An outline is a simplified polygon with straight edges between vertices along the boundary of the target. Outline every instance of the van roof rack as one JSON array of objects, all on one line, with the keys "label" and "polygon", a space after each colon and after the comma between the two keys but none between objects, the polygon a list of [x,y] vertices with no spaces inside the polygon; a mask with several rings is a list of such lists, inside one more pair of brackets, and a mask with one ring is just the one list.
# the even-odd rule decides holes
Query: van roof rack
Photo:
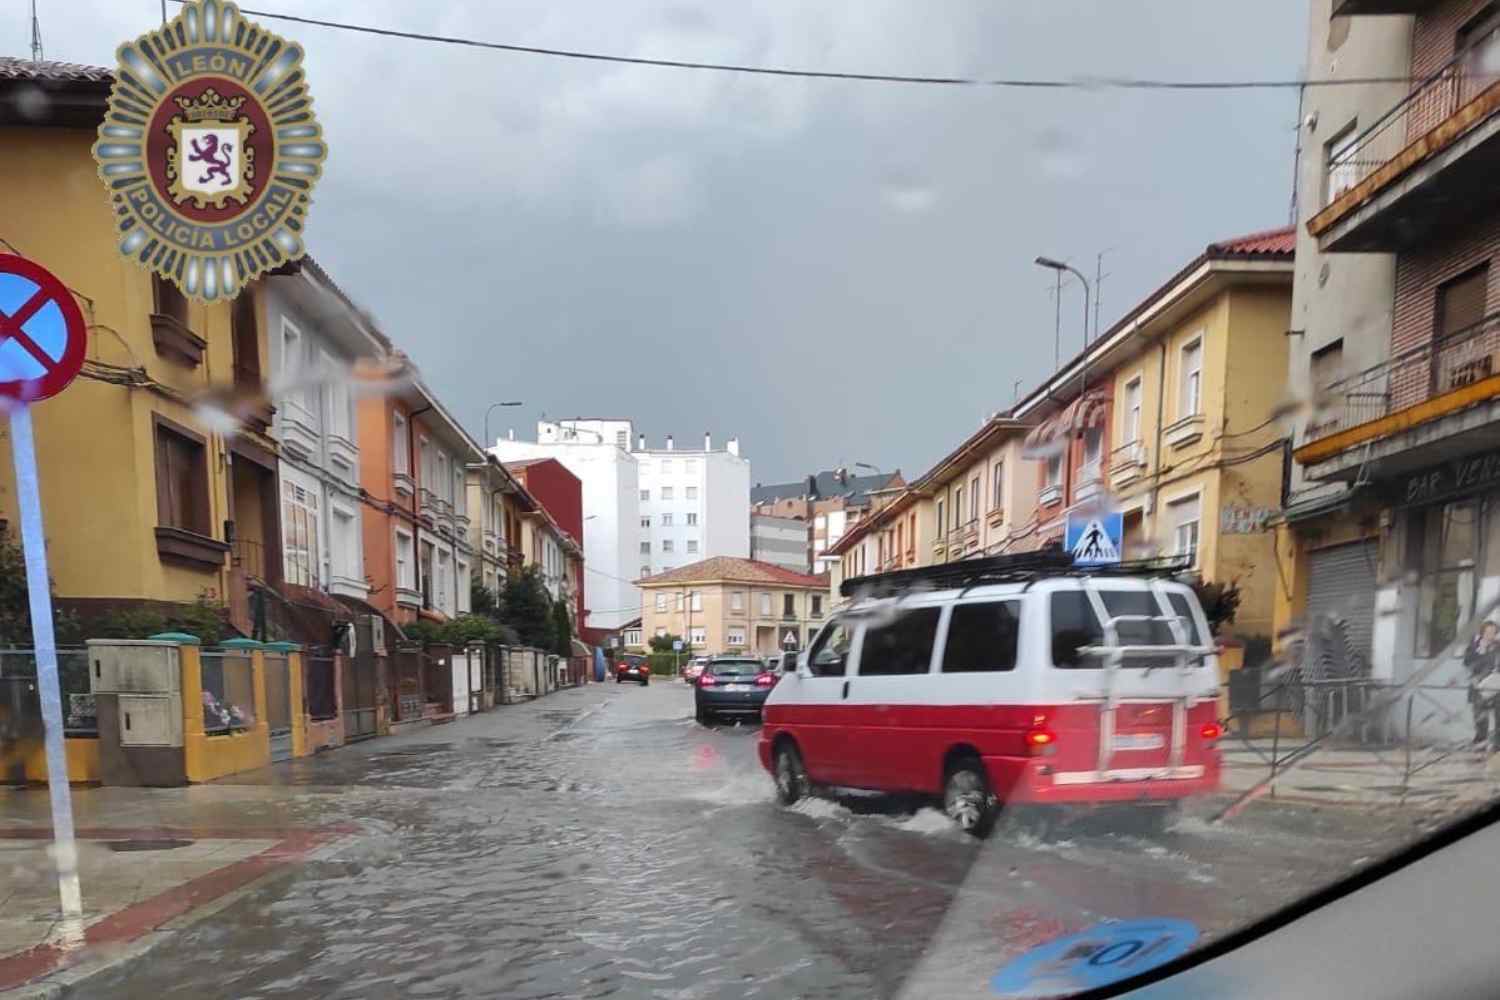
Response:
[{"label": "van roof rack", "polygon": [[972,559],[850,578],[840,584],[840,596],[882,597],[897,595],[919,586],[931,589],[968,588],[986,584],[1026,582],[1050,576],[1175,576],[1191,568],[1191,559],[1179,556],[1127,561],[1111,564],[1076,564],[1072,555],[1057,546],[1036,551]]}]

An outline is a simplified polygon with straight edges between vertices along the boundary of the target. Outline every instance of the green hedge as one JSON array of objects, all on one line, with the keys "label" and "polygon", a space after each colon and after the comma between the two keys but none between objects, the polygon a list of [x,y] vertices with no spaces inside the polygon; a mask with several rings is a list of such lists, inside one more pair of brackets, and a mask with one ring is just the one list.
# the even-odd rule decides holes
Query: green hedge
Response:
[{"label": "green hedge", "polygon": [[677,674],[679,661],[686,662],[685,658],[680,654],[667,652],[669,653],[651,653],[647,658],[653,677],[671,677]]}]

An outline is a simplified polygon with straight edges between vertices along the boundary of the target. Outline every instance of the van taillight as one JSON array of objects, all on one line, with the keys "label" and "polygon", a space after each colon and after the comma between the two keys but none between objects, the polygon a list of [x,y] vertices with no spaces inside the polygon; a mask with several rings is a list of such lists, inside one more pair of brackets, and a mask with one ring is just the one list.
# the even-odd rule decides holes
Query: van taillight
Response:
[{"label": "van taillight", "polygon": [[1055,752],[1056,734],[1049,730],[1040,728],[1034,728],[1027,731],[1022,738],[1027,752],[1032,755],[1049,755]]},{"label": "van taillight", "polygon": [[1212,722],[1203,725],[1200,729],[1200,736],[1207,741],[1217,741],[1223,734],[1223,728],[1218,722]]}]

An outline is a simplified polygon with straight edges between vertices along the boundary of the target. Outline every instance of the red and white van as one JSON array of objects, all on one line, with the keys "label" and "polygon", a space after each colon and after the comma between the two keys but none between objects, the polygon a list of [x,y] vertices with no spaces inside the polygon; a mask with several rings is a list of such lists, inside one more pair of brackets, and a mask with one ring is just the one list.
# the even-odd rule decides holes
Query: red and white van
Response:
[{"label": "red and white van", "polygon": [[1203,612],[1191,587],[1172,579],[1055,573],[949,590],[910,590],[898,596],[856,601],[826,624],[766,701],[758,749],[762,763],[776,779],[779,800],[789,804],[820,785],[933,794],[962,828],[982,836],[1007,804],[1167,804],[1220,787],[1217,659]]}]

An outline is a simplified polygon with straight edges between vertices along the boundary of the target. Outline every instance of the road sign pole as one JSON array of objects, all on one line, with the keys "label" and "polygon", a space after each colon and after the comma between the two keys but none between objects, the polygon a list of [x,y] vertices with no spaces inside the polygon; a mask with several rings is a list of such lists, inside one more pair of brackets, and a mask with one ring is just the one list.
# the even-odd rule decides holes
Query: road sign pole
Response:
[{"label": "road sign pole", "polygon": [[82,906],[65,747],[59,675],[40,496],[30,406],[23,402],[9,409],[12,446],[41,711],[45,726],[45,746],[53,829],[54,855],[64,927],[81,928]]}]

